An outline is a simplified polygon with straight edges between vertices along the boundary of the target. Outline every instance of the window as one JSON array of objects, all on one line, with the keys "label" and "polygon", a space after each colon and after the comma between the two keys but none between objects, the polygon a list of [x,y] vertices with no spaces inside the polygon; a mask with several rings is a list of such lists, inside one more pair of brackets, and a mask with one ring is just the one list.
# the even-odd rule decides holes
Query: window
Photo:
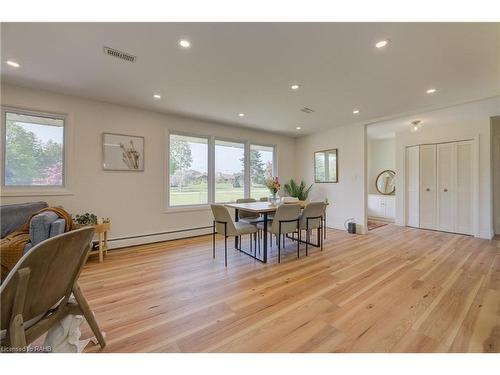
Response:
[{"label": "window", "polygon": [[65,122],[64,117],[57,115],[35,115],[28,112],[3,110],[5,124],[4,133],[4,149],[3,184],[7,187],[64,187],[64,132]]},{"label": "window", "polygon": [[170,137],[169,162],[169,182],[170,186],[169,195],[169,206],[198,205],[208,203],[208,138],[187,136],[171,134]]},{"label": "window", "polygon": [[240,143],[230,142],[219,140],[215,140],[215,202],[233,202],[237,199],[245,197],[244,187],[245,183],[245,143]]},{"label": "window", "polygon": [[219,203],[234,202],[238,199],[251,197],[257,199],[269,196],[269,192],[265,185],[265,180],[274,175],[274,147],[250,144],[249,142],[218,139],[213,137],[169,133],[169,174],[168,207],[175,208],[182,208],[188,206],[204,205],[215,202]]},{"label": "window", "polygon": [[273,176],[273,168],[274,148],[269,146],[252,145],[250,147],[250,194],[252,198],[259,199],[271,195],[265,185],[265,180]]}]

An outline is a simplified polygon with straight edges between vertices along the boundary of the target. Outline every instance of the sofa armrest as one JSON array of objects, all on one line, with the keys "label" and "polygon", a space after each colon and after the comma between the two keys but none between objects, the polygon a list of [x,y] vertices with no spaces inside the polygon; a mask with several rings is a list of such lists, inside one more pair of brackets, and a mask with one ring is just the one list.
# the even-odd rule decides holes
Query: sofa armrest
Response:
[{"label": "sofa armrest", "polygon": [[66,220],[62,218],[59,218],[52,222],[52,223],[50,227],[49,236],[49,238],[51,238],[58,235],[63,234],[65,231]]},{"label": "sofa armrest", "polygon": [[34,216],[31,220],[29,235],[32,246],[34,246],[43,241],[49,238],[52,223],[58,219],[58,215],[50,211],[46,211]]}]

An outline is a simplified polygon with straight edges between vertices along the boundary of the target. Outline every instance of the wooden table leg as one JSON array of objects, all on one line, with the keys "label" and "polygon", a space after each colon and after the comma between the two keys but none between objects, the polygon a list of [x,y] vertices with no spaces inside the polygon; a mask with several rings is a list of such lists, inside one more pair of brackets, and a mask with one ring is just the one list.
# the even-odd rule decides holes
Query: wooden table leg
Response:
[{"label": "wooden table leg", "polygon": [[104,249],[105,255],[107,255],[108,247],[108,241],[107,239],[108,235],[107,237],[108,232],[106,230],[104,233]]},{"label": "wooden table leg", "polygon": [[103,243],[104,243],[103,239],[103,235],[104,234],[100,233],[98,235],[99,245],[98,243],[99,249],[99,262],[102,263],[103,261]]}]

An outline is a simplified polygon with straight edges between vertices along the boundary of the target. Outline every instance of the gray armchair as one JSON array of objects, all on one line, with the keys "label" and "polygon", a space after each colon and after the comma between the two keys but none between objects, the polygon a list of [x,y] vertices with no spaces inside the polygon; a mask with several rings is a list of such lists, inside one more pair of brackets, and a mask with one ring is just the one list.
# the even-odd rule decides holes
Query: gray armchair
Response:
[{"label": "gray armchair", "polygon": [[[39,243],[57,235],[64,233],[66,221],[53,212],[47,211],[39,214],[33,217],[30,224],[29,234],[30,242],[25,246],[23,254]],[[5,205],[0,206],[0,216],[1,238],[3,238],[17,229],[27,222],[31,215],[44,208],[48,207],[47,202],[29,202],[29,203]]]}]

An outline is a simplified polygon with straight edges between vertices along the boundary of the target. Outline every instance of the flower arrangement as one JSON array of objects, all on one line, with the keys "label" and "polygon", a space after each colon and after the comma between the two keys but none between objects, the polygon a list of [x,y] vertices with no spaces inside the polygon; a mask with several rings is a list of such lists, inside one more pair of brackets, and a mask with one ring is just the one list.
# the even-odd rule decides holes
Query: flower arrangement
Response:
[{"label": "flower arrangement", "polygon": [[266,186],[274,196],[275,196],[281,187],[278,177],[274,177],[266,180],[265,183]]}]

